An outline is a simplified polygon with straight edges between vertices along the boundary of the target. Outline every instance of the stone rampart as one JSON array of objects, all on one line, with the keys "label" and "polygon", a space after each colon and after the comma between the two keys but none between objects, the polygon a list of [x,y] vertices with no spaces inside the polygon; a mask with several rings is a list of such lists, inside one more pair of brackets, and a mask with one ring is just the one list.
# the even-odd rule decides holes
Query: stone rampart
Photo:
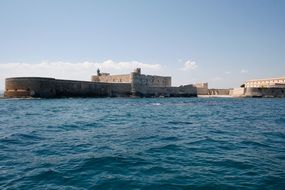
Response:
[{"label": "stone rampart", "polygon": [[188,85],[176,87],[149,87],[145,85],[137,85],[136,87],[132,94],[133,96],[146,97],[197,97],[197,88],[192,85]]},{"label": "stone rampart", "polygon": [[127,97],[131,96],[148,97],[158,97],[162,96],[167,97],[188,97],[197,96],[197,88],[192,85],[188,85],[176,87],[171,87],[171,77],[148,75],[142,75],[141,71],[138,67],[135,71],[127,75],[111,75],[108,73],[102,73],[98,70],[97,76],[92,76],[92,81],[59,80],[52,78],[29,77],[11,78],[6,79],[6,86],[5,97],[41,97],[45,98],[64,97]]},{"label": "stone rampart", "polygon": [[96,82],[114,83],[131,83],[131,76],[130,74],[126,74],[124,75],[105,75],[99,76],[95,75],[91,77],[91,81]]},{"label": "stone rampart", "polygon": [[166,91],[170,91],[172,90],[168,90],[172,88],[171,85],[171,77],[166,77],[147,75],[141,75],[140,73],[136,72],[132,72],[131,75],[131,92],[133,96],[142,96],[142,94],[148,94],[148,96],[163,96],[169,92]]},{"label": "stone rampart", "polygon": [[208,95],[209,94],[208,83],[197,83],[193,85],[197,88],[197,94],[200,95]]},{"label": "stone rampart", "polygon": [[30,96],[39,97],[54,97],[56,96],[56,92],[54,87],[55,85],[55,79],[51,78],[31,77],[19,77],[15,78],[7,78],[6,81],[4,97],[13,97],[17,98],[22,97],[32,97]]},{"label": "stone rampart", "polygon": [[246,88],[245,91],[245,96],[248,97],[260,97],[275,98],[273,97],[281,98],[285,98],[285,88],[279,88],[273,87],[275,88]]},{"label": "stone rampart", "polygon": [[111,93],[110,97],[129,97],[131,94],[131,84],[129,83],[114,83],[110,85],[110,89]]},{"label": "stone rampart", "polygon": [[61,80],[56,80],[56,86],[55,84],[56,93],[57,97],[90,97],[94,96],[95,97],[105,96],[109,94],[109,85],[104,83],[96,84],[98,83],[89,82],[85,81],[81,81]]},{"label": "stone rampart", "polygon": [[209,89],[209,95],[229,95],[230,91],[230,89]]},{"label": "stone rampart", "polygon": [[233,88],[235,89],[231,89],[229,95],[233,97],[243,97],[245,93],[245,88]]},{"label": "stone rampart", "polygon": [[189,85],[177,87],[150,87],[146,85],[136,84],[135,83],[136,89],[135,93],[132,93],[132,83],[112,83],[94,82],[84,81],[64,80],[60,80],[52,78],[28,77],[21,77],[17,78],[6,78],[6,90],[4,96],[10,98],[15,98],[36,97],[45,98],[68,97],[128,97],[132,95],[143,97],[157,97],[161,96],[168,97],[188,97],[197,96],[197,89],[193,85]]},{"label": "stone rampart", "polygon": [[47,98],[64,97],[125,97],[130,95],[131,85],[130,83],[115,84],[113,83],[100,83],[84,81],[59,80],[52,78],[27,77],[26,77],[19,78],[10,78],[6,79],[6,90],[3,96],[10,98],[35,97]]},{"label": "stone rampart", "polygon": [[[115,83],[130,83],[134,82],[138,84],[139,85],[145,85],[151,87],[170,87],[171,85],[171,77],[158,76],[152,75],[143,75],[139,73],[135,72],[137,73],[128,74],[124,75],[104,75],[98,76],[96,75],[92,76],[91,81],[96,82]],[[133,74],[136,76],[134,78],[132,75]]]},{"label": "stone rampart", "polygon": [[141,85],[151,87],[171,87],[171,77],[157,76],[151,75],[147,75],[135,74],[133,78],[132,77],[133,82],[139,85]]}]

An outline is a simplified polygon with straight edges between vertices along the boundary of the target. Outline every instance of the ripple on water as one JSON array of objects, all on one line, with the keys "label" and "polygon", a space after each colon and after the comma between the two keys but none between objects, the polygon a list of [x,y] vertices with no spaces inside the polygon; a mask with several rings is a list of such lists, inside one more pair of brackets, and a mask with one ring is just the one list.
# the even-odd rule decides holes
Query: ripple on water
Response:
[{"label": "ripple on water", "polygon": [[285,127],[284,112],[285,102],[281,99],[276,100],[268,99],[203,99],[195,98],[135,99],[80,99],[40,100],[0,100],[0,189],[285,189]]},{"label": "ripple on water", "polygon": [[0,140],[1,144],[6,145],[12,144],[25,145],[25,144],[27,145],[31,143],[35,143],[44,140],[45,138],[36,134],[32,134],[34,133],[32,132],[24,134],[22,133],[13,133],[7,136],[2,137]]}]

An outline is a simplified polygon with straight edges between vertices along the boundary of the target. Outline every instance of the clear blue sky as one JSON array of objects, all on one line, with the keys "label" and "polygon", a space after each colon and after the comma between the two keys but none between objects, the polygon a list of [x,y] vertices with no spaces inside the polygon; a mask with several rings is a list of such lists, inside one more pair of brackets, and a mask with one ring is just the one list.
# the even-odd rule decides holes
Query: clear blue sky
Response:
[{"label": "clear blue sky", "polygon": [[[77,63],[84,61],[91,61],[102,62],[110,59],[116,61],[137,61],[148,64],[160,64],[163,69],[162,74],[172,75],[175,83],[182,83],[205,81],[209,82],[211,87],[234,87],[248,79],[279,76],[285,76],[285,0],[199,0],[195,1],[185,0],[105,0],[98,1],[88,0],[3,0],[0,3],[0,64],[19,63],[37,64],[45,60]],[[179,70],[187,60],[195,61],[197,68],[184,71]]]}]

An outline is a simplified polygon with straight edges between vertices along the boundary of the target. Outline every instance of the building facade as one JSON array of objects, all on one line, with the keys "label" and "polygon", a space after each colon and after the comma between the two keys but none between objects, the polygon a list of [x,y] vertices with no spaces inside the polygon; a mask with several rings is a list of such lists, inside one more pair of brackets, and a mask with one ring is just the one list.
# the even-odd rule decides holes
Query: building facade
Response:
[{"label": "building facade", "polygon": [[281,87],[285,87],[285,77],[281,77],[279,78],[260,79],[254,80],[249,80],[244,83],[246,89],[247,88],[270,88],[268,87],[272,88],[276,87],[277,88]]},{"label": "building facade", "polygon": [[100,71],[97,72],[97,75],[93,75],[91,78],[91,81],[94,82],[117,83],[131,83],[135,82],[141,85],[145,85],[149,87],[171,87],[171,77],[167,76],[146,75],[142,74],[141,75],[141,70],[140,68],[136,68],[133,72],[129,74],[115,75],[111,75],[108,73],[100,73]]}]

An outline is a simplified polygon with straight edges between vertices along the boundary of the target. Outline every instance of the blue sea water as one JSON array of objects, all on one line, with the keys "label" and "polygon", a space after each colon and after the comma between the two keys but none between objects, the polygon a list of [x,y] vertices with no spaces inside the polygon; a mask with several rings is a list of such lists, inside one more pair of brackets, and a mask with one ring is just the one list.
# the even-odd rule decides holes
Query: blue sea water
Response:
[{"label": "blue sea water", "polygon": [[258,189],[285,189],[285,99],[265,99],[181,98],[139,99],[102,98],[98,99],[42,99],[16,100],[0,99],[0,189],[129,189]]}]

